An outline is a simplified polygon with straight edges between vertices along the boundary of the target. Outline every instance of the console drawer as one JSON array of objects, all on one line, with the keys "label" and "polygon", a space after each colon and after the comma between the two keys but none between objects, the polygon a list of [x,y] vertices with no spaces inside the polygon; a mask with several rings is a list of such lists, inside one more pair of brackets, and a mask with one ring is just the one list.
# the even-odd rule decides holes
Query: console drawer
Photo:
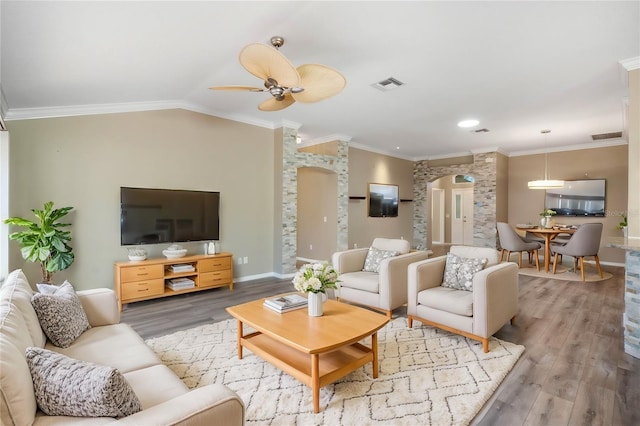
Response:
[{"label": "console drawer", "polygon": [[231,281],[231,272],[228,268],[227,270],[212,272],[201,273],[199,277],[198,287],[204,287],[221,286],[229,284]]},{"label": "console drawer", "polygon": [[149,280],[159,278],[163,278],[164,274],[164,267],[161,263],[156,265],[143,265],[121,268],[121,282],[131,282],[143,280]]},{"label": "console drawer", "polygon": [[135,298],[159,295],[164,293],[164,279],[162,278],[156,279],[124,283],[123,282],[121,288],[123,301],[130,299],[137,299]]},{"label": "console drawer", "polygon": [[214,258],[201,260],[198,263],[198,271],[202,273],[203,272],[210,272],[224,270],[229,270],[231,267],[231,257],[222,257],[218,258]]}]

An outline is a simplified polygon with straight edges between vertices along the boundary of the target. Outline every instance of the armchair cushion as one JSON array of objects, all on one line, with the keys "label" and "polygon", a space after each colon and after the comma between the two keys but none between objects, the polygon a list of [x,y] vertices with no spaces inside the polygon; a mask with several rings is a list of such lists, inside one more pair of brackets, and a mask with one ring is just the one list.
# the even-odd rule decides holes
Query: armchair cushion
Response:
[{"label": "armchair cushion", "polygon": [[460,290],[473,291],[473,276],[484,268],[488,261],[488,258],[467,258],[461,257],[453,253],[449,252],[447,256],[442,286],[456,290]]},{"label": "armchair cushion", "polygon": [[378,249],[372,246],[369,249],[366,257],[364,266],[363,271],[368,272],[379,273],[380,263],[385,259],[399,255],[399,251],[385,250]]},{"label": "armchair cushion", "polygon": [[469,317],[473,317],[473,293],[469,291],[457,290],[440,286],[418,293],[417,299],[419,304],[438,310],[452,313],[458,315]]}]

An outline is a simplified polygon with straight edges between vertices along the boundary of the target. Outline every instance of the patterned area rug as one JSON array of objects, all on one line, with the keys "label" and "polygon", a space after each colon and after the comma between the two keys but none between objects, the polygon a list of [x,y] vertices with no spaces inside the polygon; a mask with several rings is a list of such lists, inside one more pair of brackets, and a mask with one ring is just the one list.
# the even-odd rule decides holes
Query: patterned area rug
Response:
[{"label": "patterned area rug", "polygon": [[[228,320],[195,328],[148,340],[148,344],[166,365],[171,368],[191,389],[215,382],[223,383],[238,393],[245,402],[247,423],[254,425],[281,425],[285,424],[320,425],[466,425],[473,419],[523,353],[524,347],[492,338],[490,342],[490,353],[484,354],[480,343],[415,322],[413,329],[407,329],[407,318],[396,318],[378,332],[380,369],[378,379],[372,379],[371,363],[351,373],[335,383],[320,389],[320,413],[314,415],[311,389],[245,349],[242,361],[237,358],[236,337],[236,320]],[[370,338],[364,341],[369,346]]]}]

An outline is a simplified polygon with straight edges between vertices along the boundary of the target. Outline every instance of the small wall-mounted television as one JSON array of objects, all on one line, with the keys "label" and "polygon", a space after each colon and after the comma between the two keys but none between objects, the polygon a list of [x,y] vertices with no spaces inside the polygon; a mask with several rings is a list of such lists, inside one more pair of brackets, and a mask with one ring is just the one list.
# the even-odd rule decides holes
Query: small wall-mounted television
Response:
[{"label": "small wall-mounted television", "polygon": [[396,185],[378,184],[370,183],[368,193],[369,204],[368,205],[368,217],[398,217],[398,186]]},{"label": "small wall-mounted television", "polygon": [[220,193],[203,191],[120,187],[120,194],[121,208],[120,215],[121,245],[132,245],[181,242],[215,240],[219,240],[219,213]]},{"label": "small wall-mounted television", "polygon": [[551,209],[555,211],[558,216],[605,216],[605,203],[606,187],[604,179],[595,179],[591,180],[583,180],[565,181],[564,188],[547,189],[545,199],[545,209]]}]

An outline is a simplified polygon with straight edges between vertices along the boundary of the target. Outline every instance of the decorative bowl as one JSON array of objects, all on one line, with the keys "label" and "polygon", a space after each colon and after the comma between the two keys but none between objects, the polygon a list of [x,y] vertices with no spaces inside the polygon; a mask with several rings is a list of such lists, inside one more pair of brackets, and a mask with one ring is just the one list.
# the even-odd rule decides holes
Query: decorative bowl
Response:
[{"label": "decorative bowl", "polygon": [[132,261],[141,261],[146,259],[146,255],[128,255],[129,260]]},{"label": "decorative bowl", "polygon": [[162,251],[163,255],[169,259],[173,259],[180,258],[185,256],[187,252],[187,249],[183,249],[173,250],[166,249]]}]

